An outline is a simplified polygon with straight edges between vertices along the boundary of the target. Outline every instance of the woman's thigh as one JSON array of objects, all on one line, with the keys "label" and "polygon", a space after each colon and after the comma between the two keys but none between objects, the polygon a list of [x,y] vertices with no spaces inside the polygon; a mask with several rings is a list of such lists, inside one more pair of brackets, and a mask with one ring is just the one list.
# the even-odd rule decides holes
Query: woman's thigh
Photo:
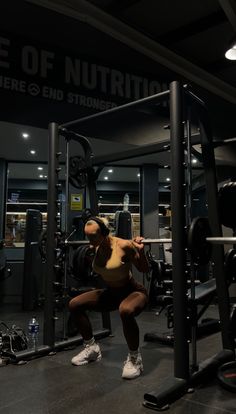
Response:
[{"label": "woman's thigh", "polygon": [[122,312],[123,312],[131,314],[135,316],[139,315],[146,306],[148,301],[147,295],[144,293],[139,291],[135,291],[131,293],[120,303],[119,309],[121,313]]},{"label": "woman's thigh", "polygon": [[69,308],[71,311],[81,309],[86,310],[105,311],[109,311],[113,310],[118,309],[119,304],[110,293],[107,289],[96,289],[91,291],[81,294],[72,299],[69,304]]}]

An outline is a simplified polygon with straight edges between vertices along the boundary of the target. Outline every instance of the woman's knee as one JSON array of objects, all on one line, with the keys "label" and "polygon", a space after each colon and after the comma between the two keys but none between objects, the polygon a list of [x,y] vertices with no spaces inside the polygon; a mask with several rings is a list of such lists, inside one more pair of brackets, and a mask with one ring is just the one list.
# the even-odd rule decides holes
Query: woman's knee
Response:
[{"label": "woman's knee", "polygon": [[135,316],[134,314],[134,310],[125,304],[123,304],[121,303],[119,307],[119,312],[121,319],[131,318]]},{"label": "woman's knee", "polygon": [[72,299],[71,299],[68,304],[69,311],[72,312],[79,311],[77,310],[82,309],[82,304],[81,304],[79,299],[76,297]]}]

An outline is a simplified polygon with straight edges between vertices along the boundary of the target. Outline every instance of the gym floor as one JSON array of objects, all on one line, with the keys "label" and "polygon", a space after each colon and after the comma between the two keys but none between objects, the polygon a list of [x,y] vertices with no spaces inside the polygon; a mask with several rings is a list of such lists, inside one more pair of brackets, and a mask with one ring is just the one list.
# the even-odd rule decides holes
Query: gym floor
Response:
[{"label": "gym floor", "polygon": [[[161,331],[167,331],[165,315],[156,316],[154,311],[146,310],[138,318],[140,328],[141,348],[144,365],[144,374],[135,380],[127,381],[121,378],[122,365],[127,355],[127,348],[124,340],[118,312],[111,313],[113,332],[113,336],[100,340],[103,355],[103,359],[99,362],[80,367],[71,366],[70,360],[80,348],[64,350],[52,356],[46,356],[34,359],[23,365],[10,364],[1,368],[0,405],[0,413],[9,414],[90,414],[102,414],[106,413],[113,414],[127,413],[132,414],[147,413],[152,411],[142,406],[144,393],[156,390],[173,371],[173,348],[155,343],[148,343],[143,341],[143,337],[146,332]],[[221,388],[215,377],[196,388],[193,393],[184,395],[181,399],[171,405],[167,412],[171,413],[198,414],[213,414],[236,413],[235,395]],[[198,341],[198,354],[199,360],[206,359],[220,350],[220,334],[214,334]],[[25,324],[28,319],[27,313],[14,312],[6,308],[1,309],[1,318],[7,323],[15,323],[25,329]],[[101,326],[99,316],[92,314],[94,328]],[[212,317],[216,312],[212,305],[209,309]]]}]

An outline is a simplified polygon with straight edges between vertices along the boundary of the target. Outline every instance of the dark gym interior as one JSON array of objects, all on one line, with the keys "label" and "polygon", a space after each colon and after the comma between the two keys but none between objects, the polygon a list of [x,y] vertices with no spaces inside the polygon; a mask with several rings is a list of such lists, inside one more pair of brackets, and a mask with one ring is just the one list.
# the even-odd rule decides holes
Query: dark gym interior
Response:
[{"label": "dark gym interior", "polygon": [[[236,133],[235,114],[236,92],[236,0],[177,1],[130,0],[10,0],[0,4],[0,135],[0,366],[1,370],[0,413],[33,414],[85,413],[144,413],[153,410],[174,413],[235,413],[236,371],[235,351],[236,337],[236,215]],[[127,352],[119,311],[101,313],[88,311],[96,341],[100,344],[103,360],[79,367],[71,365],[71,358],[82,349],[83,340],[72,320],[68,305],[72,298],[85,292],[105,287],[103,279],[93,271],[93,256],[84,233],[84,218],[87,213],[107,219],[111,236],[129,240],[144,236],[144,250],[150,269],[145,274],[132,267],[133,276],[148,291],[148,305],[137,318],[144,372],[133,380],[124,380],[121,375]],[[231,46],[231,55],[224,55]]]}]

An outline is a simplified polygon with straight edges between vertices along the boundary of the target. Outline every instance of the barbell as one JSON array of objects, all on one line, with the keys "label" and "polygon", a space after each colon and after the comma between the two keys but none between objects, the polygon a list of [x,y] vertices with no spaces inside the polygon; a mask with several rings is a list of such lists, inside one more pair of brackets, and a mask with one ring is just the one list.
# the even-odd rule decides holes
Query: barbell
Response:
[{"label": "barbell", "polygon": [[[236,237],[211,237],[211,231],[208,219],[203,217],[198,217],[194,218],[187,232],[187,246],[190,253],[193,261],[201,265],[207,264],[211,257],[212,248],[212,244],[221,244],[219,245],[228,244],[236,244]],[[146,239],[144,238],[141,242],[145,245],[158,244],[172,244],[172,238]],[[73,245],[88,244],[89,242],[85,240],[81,241],[64,241],[68,245]]]},{"label": "barbell", "polygon": [[[206,237],[206,241],[211,243],[214,244],[228,244],[233,245],[231,244],[236,244],[236,237]],[[154,244],[165,244],[172,243],[172,239],[170,238],[166,238],[162,239],[143,239],[140,243],[145,244],[143,245]],[[65,244],[73,246],[74,245],[85,245],[89,244],[89,241],[85,240],[78,240],[76,241],[65,241]]]}]

